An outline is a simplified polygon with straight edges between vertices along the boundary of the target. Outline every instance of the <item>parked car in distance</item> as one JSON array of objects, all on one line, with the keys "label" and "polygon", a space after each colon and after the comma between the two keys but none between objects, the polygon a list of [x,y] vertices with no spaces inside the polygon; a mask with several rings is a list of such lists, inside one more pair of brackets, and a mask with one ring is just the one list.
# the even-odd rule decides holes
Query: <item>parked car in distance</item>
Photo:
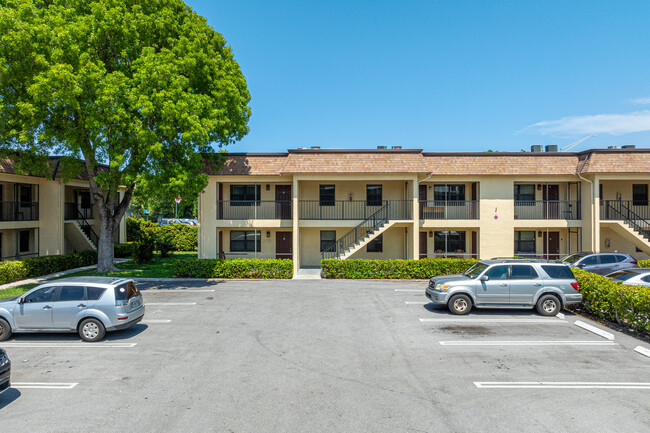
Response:
[{"label": "parked car in distance", "polygon": [[564,257],[560,260],[572,267],[581,269],[601,275],[606,275],[615,271],[630,268],[638,268],[637,260],[629,254],[614,252],[616,253],[589,253],[579,252]]},{"label": "parked car in distance", "polygon": [[93,342],[101,340],[107,332],[129,328],[142,320],[146,311],[141,294],[132,279],[104,277],[76,277],[70,279],[53,281],[38,286],[20,296],[0,300],[0,341],[8,339],[12,333],[63,332],[78,332],[83,340]]},{"label": "parked car in distance", "polygon": [[650,269],[646,268],[631,268],[613,272],[613,273],[605,275],[613,280],[613,281],[628,285],[643,286],[650,287]]},{"label": "parked car in distance", "polygon": [[0,348],[0,394],[6,390],[10,387],[10,383],[11,363],[7,355],[6,351]]},{"label": "parked car in distance", "polygon": [[564,263],[542,260],[501,259],[503,260],[485,260],[477,262],[461,274],[440,276],[431,278],[425,294],[434,303],[446,305],[453,314],[468,314],[472,307],[483,308],[536,308],[541,315],[554,316],[566,305],[582,302],[582,296],[579,292],[579,286],[570,268]]}]

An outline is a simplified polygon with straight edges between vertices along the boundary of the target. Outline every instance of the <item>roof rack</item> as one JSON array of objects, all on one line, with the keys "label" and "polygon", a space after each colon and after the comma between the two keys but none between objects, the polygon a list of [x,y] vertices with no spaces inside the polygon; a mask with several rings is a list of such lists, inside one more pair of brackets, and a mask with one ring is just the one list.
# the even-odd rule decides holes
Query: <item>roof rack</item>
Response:
[{"label": "roof rack", "polygon": [[533,257],[529,258],[523,257],[496,257],[489,260],[498,261],[505,263],[515,263],[528,262],[549,263],[561,263],[561,260],[555,260]]}]

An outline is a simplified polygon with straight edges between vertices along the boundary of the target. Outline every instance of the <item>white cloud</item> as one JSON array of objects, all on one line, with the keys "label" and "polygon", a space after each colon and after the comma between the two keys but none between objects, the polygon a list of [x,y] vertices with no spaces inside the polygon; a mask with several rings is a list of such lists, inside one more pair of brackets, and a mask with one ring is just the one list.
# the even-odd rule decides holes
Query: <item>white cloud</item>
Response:
[{"label": "white cloud", "polygon": [[537,133],[545,135],[550,134],[590,134],[594,133],[601,134],[619,135],[637,132],[650,131],[650,110],[644,110],[635,112],[620,114],[604,114],[580,116],[572,116],[566,117],[556,120],[539,122],[524,128],[521,132]]},{"label": "white cloud", "polygon": [[639,98],[632,100],[633,103],[638,104],[650,104],[650,97],[646,97],[644,98]]}]

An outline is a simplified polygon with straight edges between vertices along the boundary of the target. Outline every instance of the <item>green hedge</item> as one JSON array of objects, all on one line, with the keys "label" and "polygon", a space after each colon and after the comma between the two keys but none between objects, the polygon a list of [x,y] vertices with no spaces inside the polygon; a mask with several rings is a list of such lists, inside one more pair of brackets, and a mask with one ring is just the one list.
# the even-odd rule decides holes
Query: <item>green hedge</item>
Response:
[{"label": "green hedge", "polygon": [[650,268],[650,260],[642,260],[638,261],[638,266],[644,268]]},{"label": "green hedge", "polygon": [[434,259],[408,260],[365,260],[361,259],[351,260],[326,259],[321,261],[321,267],[324,278],[339,279],[427,279],[434,276],[460,273],[478,261],[474,259],[449,259],[438,258]]},{"label": "green hedge", "polygon": [[181,278],[244,278],[267,279],[288,279],[292,278],[293,272],[293,260],[281,259],[205,259],[190,258],[175,262],[174,276]]},{"label": "green hedge", "polygon": [[140,219],[127,217],[127,239],[131,242],[137,242],[143,229],[146,228],[152,230],[156,237],[165,237],[165,235],[171,236],[176,251],[198,251],[198,227],[184,224],[176,224],[160,226],[156,223]]},{"label": "green hedge", "polygon": [[97,263],[97,252],[91,250],[68,255],[46,256],[13,261],[6,261],[0,262],[0,284],[4,284],[28,278],[37,277],[79,267],[93,265]]},{"label": "green hedge", "polygon": [[583,296],[582,304],[587,311],[603,319],[623,325],[627,325],[639,329],[650,331],[650,287],[645,287],[624,285],[599,275],[578,269],[572,269],[580,286],[580,291]]},{"label": "green hedge", "polygon": [[123,242],[125,243],[115,244],[114,247],[114,258],[131,258],[133,254],[135,247],[135,242]]}]

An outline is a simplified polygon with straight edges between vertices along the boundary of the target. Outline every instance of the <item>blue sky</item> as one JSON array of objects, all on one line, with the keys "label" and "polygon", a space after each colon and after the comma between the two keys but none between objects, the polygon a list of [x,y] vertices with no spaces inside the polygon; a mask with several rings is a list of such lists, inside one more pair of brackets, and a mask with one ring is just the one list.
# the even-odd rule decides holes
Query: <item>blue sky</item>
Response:
[{"label": "blue sky", "polygon": [[592,133],[598,134],[573,150],[629,144],[650,148],[650,59],[647,44],[650,39],[650,2],[627,0],[623,2],[601,0],[579,1],[495,1],[382,1],[315,1],[185,0],[229,41],[246,78],[252,98],[251,132],[243,140],[227,147],[230,152],[284,151],[289,148],[318,145],[324,148],[374,148],[378,145],[397,145],[434,151],[528,150],[532,144],[556,144],[562,147]]}]

